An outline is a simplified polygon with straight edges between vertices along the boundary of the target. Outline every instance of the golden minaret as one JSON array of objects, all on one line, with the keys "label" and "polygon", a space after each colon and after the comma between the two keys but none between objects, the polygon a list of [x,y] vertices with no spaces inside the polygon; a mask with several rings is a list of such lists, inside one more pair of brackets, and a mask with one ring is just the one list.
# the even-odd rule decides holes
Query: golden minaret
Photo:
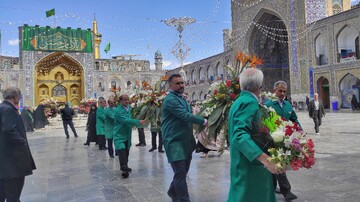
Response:
[{"label": "golden minaret", "polygon": [[101,39],[102,35],[98,33],[98,29],[97,22],[95,17],[95,13],[94,15],[93,27],[94,37],[94,45],[95,43],[94,55],[95,59],[100,59],[100,49]]}]

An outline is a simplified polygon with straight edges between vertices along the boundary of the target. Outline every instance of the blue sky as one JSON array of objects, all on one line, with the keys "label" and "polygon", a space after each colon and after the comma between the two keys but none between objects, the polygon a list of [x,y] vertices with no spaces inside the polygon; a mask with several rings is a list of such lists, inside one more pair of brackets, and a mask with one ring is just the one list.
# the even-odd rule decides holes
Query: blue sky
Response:
[{"label": "blue sky", "polygon": [[[230,4],[231,0],[105,0],[101,1],[97,0],[2,0],[0,7],[0,28],[2,33],[1,50],[1,55],[18,56],[19,52],[18,41],[18,27],[24,24],[46,26],[46,25],[77,28],[79,27],[84,29],[92,28],[92,22],[95,12],[99,27],[99,31],[102,35],[101,54],[101,58],[110,58],[110,54],[105,54],[104,49],[107,43],[111,41],[111,56],[123,54],[138,54],[137,59],[144,59],[149,60],[152,66],[154,62],[154,53],[158,48],[163,54],[164,65],[165,69],[171,69],[176,67],[180,64],[172,53],[171,55],[171,50],[178,40],[178,35],[175,28],[167,26],[160,20],[176,17],[180,17],[189,16],[197,19],[197,23],[188,26],[183,34],[185,43],[191,48],[189,55],[185,62],[186,63],[192,62],[223,52],[222,29],[231,28],[231,15]],[[45,18],[45,11],[53,8],[57,9],[55,17]],[[352,4],[359,2],[360,0],[352,0]]]},{"label": "blue sky", "polygon": [[[180,17],[189,16],[197,19],[197,23],[188,26],[183,34],[185,43],[191,48],[189,55],[185,62],[192,62],[222,52],[223,48],[222,35],[222,30],[226,28],[231,28],[231,23],[230,0],[116,0],[105,0],[101,1],[97,0],[60,0],[56,1],[42,0],[2,0],[0,7],[0,28],[2,32],[2,55],[18,56],[19,52],[18,41],[18,27],[24,24],[46,26],[46,25],[87,29],[92,27],[92,23],[95,12],[99,27],[99,31],[102,35],[101,54],[101,58],[109,58],[110,54],[105,54],[104,49],[107,43],[111,43],[111,56],[123,54],[138,54],[137,59],[148,59],[152,65],[154,62],[154,53],[159,48],[163,54],[165,68],[170,69],[176,67],[179,63],[175,57],[170,53],[172,48],[176,43],[178,39],[178,35],[174,27],[170,27],[161,22],[161,20],[176,17]],[[53,8],[57,9],[55,17],[45,18],[45,11]]]}]

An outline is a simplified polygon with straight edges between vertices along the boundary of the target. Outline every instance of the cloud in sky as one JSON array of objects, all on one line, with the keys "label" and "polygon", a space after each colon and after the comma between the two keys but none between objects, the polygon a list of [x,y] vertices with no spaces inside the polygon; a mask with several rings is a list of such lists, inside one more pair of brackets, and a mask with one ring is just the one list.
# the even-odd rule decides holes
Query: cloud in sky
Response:
[{"label": "cloud in sky", "polygon": [[17,46],[19,43],[19,39],[11,39],[9,40],[8,41],[8,45],[13,46]]}]

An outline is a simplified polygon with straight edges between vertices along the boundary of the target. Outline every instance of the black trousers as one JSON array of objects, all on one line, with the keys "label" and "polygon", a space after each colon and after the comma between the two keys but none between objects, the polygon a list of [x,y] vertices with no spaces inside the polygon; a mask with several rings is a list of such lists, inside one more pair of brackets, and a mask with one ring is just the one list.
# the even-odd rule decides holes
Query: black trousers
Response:
[{"label": "black trousers", "polygon": [[159,134],[159,138],[158,145],[159,143],[158,150],[162,150],[162,145],[163,147],[162,142],[162,134],[161,130],[160,132],[151,131],[152,139],[152,148],[156,149],[157,147],[156,138],[157,134]]},{"label": "black trousers", "polygon": [[171,166],[173,170],[174,174],[173,181],[172,181],[168,191],[168,194],[173,196],[178,200],[176,201],[186,202],[190,202],[190,199],[187,186],[186,177],[187,174],[189,170],[192,158],[191,154],[188,158],[188,159],[171,162]]},{"label": "black trousers", "polygon": [[4,179],[0,179],[0,202],[5,202],[3,201],[12,202],[16,202],[20,201],[20,196],[24,185],[25,177],[23,176],[24,177],[12,178]]},{"label": "black trousers", "polygon": [[99,147],[99,149],[101,149],[105,148],[106,143],[105,136],[106,135],[97,135]]},{"label": "black trousers", "polygon": [[145,137],[144,128],[138,128],[139,142],[141,144],[146,144]]},{"label": "black trousers", "polygon": [[319,133],[319,126],[320,126],[322,122],[320,112],[319,110],[315,110],[314,114],[315,114],[313,118],[313,120],[315,124],[315,132],[318,133]]},{"label": "black trousers", "polygon": [[75,137],[76,135],[77,137],[77,133],[75,129],[72,121],[67,121],[63,120],[63,125],[65,132],[66,136],[69,136],[68,128],[67,126],[69,125]]},{"label": "black trousers", "polygon": [[107,139],[108,146],[108,150],[109,156],[113,157],[114,155],[113,142],[113,138],[109,139]]},{"label": "black trousers", "polygon": [[278,183],[280,188],[281,194],[285,196],[291,189],[291,186],[287,178],[286,173],[282,173],[280,174],[274,174],[274,187],[276,187],[276,180]]},{"label": "black trousers", "polygon": [[117,151],[119,155],[119,159],[120,167],[121,170],[129,168],[128,167],[128,162],[129,152],[128,141],[125,141],[125,149],[121,149]]}]

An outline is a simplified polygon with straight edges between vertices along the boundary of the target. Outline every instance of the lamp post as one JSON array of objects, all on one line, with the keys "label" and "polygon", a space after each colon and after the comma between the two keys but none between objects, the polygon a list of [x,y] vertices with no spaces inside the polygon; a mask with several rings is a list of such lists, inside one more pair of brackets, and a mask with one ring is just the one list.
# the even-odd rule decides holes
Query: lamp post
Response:
[{"label": "lamp post", "polygon": [[190,49],[183,41],[182,37],[182,33],[187,25],[188,25],[192,24],[196,22],[196,19],[189,17],[185,17],[175,18],[174,16],[174,18],[163,20],[161,21],[163,22],[167,25],[176,27],[176,28],[179,33],[179,40],[172,49],[171,53],[177,58],[180,62],[181,67],[183,67],[184,60],[185,60],[190,50]]}]

